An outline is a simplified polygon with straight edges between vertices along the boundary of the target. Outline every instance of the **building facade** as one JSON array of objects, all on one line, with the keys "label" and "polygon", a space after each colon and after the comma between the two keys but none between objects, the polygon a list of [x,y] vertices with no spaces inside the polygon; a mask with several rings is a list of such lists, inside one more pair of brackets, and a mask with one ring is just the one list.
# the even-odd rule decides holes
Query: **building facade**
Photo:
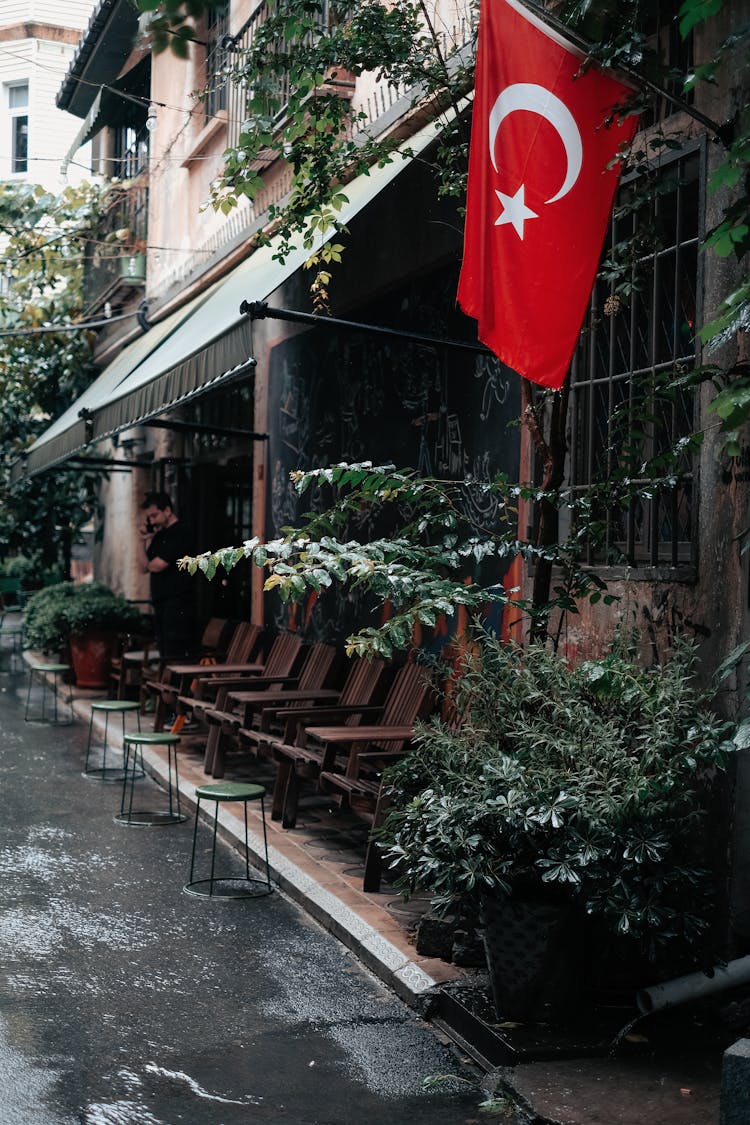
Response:
[{"label": "building facade", "polygon": [[90,4],[85,0],[71,0],[70,4],[55,0],[33,0],[30,4],[5,0],[0,6],[0,111],[3,123],[0,139],[0,180],[42,184],[48,191],[57,192],[67,183],[77,183],[91,175],[87,148],[78,151],[75,161],[65,163],[65,158],[77,135],[78,125],[74,118],[58,109],[55,103],[56,94],[69,68],[82,32],[90,16]]}]

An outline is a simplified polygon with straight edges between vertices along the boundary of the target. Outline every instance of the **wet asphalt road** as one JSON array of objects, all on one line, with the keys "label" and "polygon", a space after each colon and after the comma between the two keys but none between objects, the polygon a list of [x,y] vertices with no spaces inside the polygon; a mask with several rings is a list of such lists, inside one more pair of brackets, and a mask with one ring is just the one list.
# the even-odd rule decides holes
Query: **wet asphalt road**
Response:
[{"label": "wet asphalt road", "polygon": [[[455,1125],[477,1119],[478,1093],[463,1083],[453,1081],[427,1093],[420,1086],[426,1076],[458,1072],[457,1056],[340,945],[279,893],[251,902],[207,901],[184,895],[193,824],[145,829],[123,827],[112,820],[119,807],[119,786],[82,778],[85,724],[61,727],[23,722],[24,677],[0,671],[0,1125],[234,1125],[272,1122],[276,1125],[342,1125],[352,1123]],[[152,781],[142,781],[144,795],[158,792]]]}]

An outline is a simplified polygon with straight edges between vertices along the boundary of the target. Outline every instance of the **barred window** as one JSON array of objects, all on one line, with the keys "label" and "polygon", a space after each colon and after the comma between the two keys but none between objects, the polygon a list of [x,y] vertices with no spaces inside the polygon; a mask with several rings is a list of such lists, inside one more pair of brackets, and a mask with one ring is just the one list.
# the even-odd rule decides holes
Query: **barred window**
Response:
[{"label": "barred window", "polygon": [[[644,192],[641,176],[622,184],[604,258],[630,250],[627,280],[632,288],[629,298],[617,296],[615,284],[603,269],[595,285],[571,375],[569,482],[577,494],[620,473],[641,485],[640,494],[623,507],[615,504],[599,514],[605,529],[603,548],[591,549],[591,563],[672,568],[692,561],[694,501],[691,458],[686,453],[676,467],[676,486],[650,488],[642,467],[693,431],[693,392],[675,388],[675,372],[690,371],[697,358],[696,324],[698,320],[702,150],[696,149],[660,165],[652,191]],[[648,473],[653,481],[659,475],[657,470]]]},{"label": "barred window", "polygon": [[150,134],[144,122],[132,125],[121,125],[114,128],[113,133],[113,174],[122,179],[128,180],[134,179],[148,168]]},{"label": "barred window", "polygon": [[208,9],[206,20],[205,113],[207,121],[216,116],[217,111],[227,109],[227,83],[224,71],[227,61],[227,51],[226,44],[229,34],[229,3],[221,3]]}]

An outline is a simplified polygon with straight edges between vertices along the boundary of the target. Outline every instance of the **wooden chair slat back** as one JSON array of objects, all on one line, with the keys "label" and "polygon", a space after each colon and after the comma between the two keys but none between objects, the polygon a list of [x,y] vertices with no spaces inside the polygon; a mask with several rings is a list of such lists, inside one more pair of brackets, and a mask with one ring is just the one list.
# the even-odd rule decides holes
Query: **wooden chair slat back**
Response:
[{"label": "wooden chair slat back", "polygon": [[387,686],[388,667],[382,659],[375,658],[371,659],[357,658],[353,660],[339,699],[339,704],[343,706],[360,705],[377,705],[381,700]]},{"label": "wooden chair slat back", "polygon": [[300,672],[298,686],[300,690],[323,688],[334,670],[337,659],[337,652],[334,646],[322,643],[316,643],[310,647],[304,659],[304,663]]},{"label": "wooden chair slat back", "polygon": [[261,630],[259,626],[248,622],[240,622],[235,628],[232,639],[227,651],[226,663],[246,663],[250,661],[258,644]]},{"label": "wooden chair slat back", "polygon": [[200,645],[202,648],[214,650],[220,647],[220,643],[226,631],[228,624],[227,619],[213,617],[208,620],[205,626],[200,641]]},{"label": "wooden chair slat back", "polygon": [[387,695],[381,720],[382,725],[405,725],[413,722],[427,713],[432,703],[432,688],[429,677],[424,668],[419,665],[411,663],[401,668],[397,673]]},{"label": "wooden chair slat back", "polygon": [[302,640],[297,634],[289,633],[282,633],[277,636],[272,643],[263,671],[264,680],[275,676],[286,677],[292,675],[294,667],[300,655],[302,647]]}]

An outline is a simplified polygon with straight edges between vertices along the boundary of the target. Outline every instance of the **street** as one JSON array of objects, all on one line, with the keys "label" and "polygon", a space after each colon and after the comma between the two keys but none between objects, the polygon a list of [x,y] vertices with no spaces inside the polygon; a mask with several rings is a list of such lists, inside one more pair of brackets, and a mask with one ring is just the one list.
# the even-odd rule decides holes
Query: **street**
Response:
[{"label": "street", "polygon": [[[257,901],[204,901],[184,894],[194,824],[142,829],[116,824],[120,786],[81,776],[86,734],[85,726],[24,723],[25,675],[0,672],[0,1074],[0,1125],[229,1125],[265,1121],[280,1125],[337,1125],[353,1121],[445,1125],[476,1120],[480,1095],[456,1054],[363,968],[348,951],[278,892]],[[425,1077],[456,1073],[471,1081],[444,1081],[423,1091]],[[153,781],[143,780],[143,793],[159,797]]]}]

